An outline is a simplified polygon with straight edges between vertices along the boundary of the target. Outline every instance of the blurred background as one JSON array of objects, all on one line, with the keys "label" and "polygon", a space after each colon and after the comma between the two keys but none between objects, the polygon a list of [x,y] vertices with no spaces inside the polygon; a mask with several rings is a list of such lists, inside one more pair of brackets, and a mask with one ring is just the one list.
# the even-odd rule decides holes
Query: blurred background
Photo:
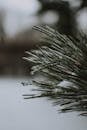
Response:
[{"label": "blurred background", "polygon": [[36,25],[46,24],[53,27],[61,33],[73,36],[75,36],[78,31],[79,30],[80,30],[86,33],[87,29],[87,1],[85,0],[21,0],[0,0],[0,75],[22,76],[26,76],[29,75],[31,65],[22,59],[23,56],[25,56],[25,51],[30,51],[33,47],[34,49],[37,43],[38,45],[38,39],[40,39],[40,35],[31,28]]},{"label": "blurred background", "polygon": [[33,26],[38,25],[46,24],[54,28],[60,32],[60,33],[70,35],[74,37],[75,37],[78,31],[82,31],[86,33],[87,31],[87,1],[85,0],[0,0],[0,104],[0,130],[45,130],[59,130],[73,130],[87,130],[87,118],[79,116],[77,118],[77,113],[59,114],[58,113],[58,108],[54,108],[50,103],[51,102],[46,102],[45,99],[38,99],[24,100],[22,95],[25,94],[32,94],[31,89],[33,89],[34,85],[25,86],[24,87],[22,83],[27,83],[27,80],[31,85],[32,81],[31,83],[33,77],[30,76],[30,69],[32,65],[32,64],[27,62],[22,59],[22,57],[26,56],[25,51],[29,51],[34,48],[35,48],[38,43],[39,45],[40,34],[32,29]]}]

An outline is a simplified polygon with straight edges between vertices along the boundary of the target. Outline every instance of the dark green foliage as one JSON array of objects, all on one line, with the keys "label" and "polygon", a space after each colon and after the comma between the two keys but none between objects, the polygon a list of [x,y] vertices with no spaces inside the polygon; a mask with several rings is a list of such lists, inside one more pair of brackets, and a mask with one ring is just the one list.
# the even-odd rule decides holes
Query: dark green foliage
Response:
[{"label": "dark green foliage", "polygon": [[[41,97],[47,97],[47,98],[52,100],[55,105],[60,105],[61,107],[61,112],[65,112],[78,111],[82,114],[80,115],[86,115],[87,117],[87,39],[86,35],[82,34],[77,36],[77,38],[73,38],[70,36],[63,35],[51,28],[47,26],[42,26],[38,27],[34,27],[35,30],[37,30],[43,34],[43,38],[42,42],[43,42],[46,44],[38,48],[38,50],[33,50],[30,52],[26,52],[30,55],[28,56],[30,57],[24,58],[30,62],[34,63],[34,65],[32,68],[32,73],[39,72],[46,77],[47,77],[47,80],[40,81],[36,81],[35,84],[38,85],[37,89],[35,89],[35,91],[39,91],[39,93],[31,95],[24,95],[24,98],[27,99]],[[61,85],[61,82],[63,82],[66,81],[68,82],[68,85]]]}]

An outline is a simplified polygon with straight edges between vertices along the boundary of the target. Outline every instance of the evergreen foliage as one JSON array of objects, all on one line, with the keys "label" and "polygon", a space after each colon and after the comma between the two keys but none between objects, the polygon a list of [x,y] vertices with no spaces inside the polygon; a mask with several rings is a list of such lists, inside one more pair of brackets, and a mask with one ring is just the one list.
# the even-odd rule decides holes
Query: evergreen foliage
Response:
[{"label": "evergreen foliage", "polygon": [[[39,81],[35,81],[35,84],[38,85],[37,89],[34,90],[37,91],[40,93],[34,94],[28,94],[30,95],[25,94],[24,97],[26,99],[42,97],[46,97],[49,99],[51,99],[54,105],[59,105],[61,106],[61,110],[60,111],[65,113],[66,112],[77,111],[81,113],[81,115],[87,116],[87,38],[85,34],[78,34],[76,38],[72,38],[71,36],[68,36],[61,34],[57,31],[47,26],[37,26],[33,28],[41,33],[42,33],[43,38],[42,38],[41,42],[45,43],[45,45],[43,45],[36,50],[32,50],[31,52],[27,52],[28,56],[28,57],[23,58],[30,62],[32,62],[34,66],[32,68],[32,73],[39,72],[46,77],[47,77],[47,80]],[[68,84],[61,85],[64,81],[68,82]]]}]

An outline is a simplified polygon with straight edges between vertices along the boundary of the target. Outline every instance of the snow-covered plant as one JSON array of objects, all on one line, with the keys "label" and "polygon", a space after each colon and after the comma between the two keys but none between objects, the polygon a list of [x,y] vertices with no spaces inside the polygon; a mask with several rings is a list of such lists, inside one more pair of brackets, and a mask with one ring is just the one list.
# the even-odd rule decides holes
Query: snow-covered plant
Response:
[{"label": "snow-covered plant", "polygon": [[[28,56],[25,59],[30,62],[32,62],[34,66],[32,68],[32,73],[39,72],[46,77],[47,77],[47,81],[46,79],[42,81],[35,81],[35,84],[38,85],[36,91],[39,91],[39,93],[35,94],[24,95],[25,100],[26,99],[42,97],[47,97],[47,98],[52,100],[55,105],[60,105],[61,107],[61,112],[66,112],[77,111],[81,113],[81,115],[83,115],[87,116],[87,38],[85,34],[80,34],[75,38],[70,37],[72,36],[68,36],[61,34],[57,31],[47,26],[37,26],[33,28],[42,33],[43,38],[42,41],[42,42],[46,44],[41,46],[36,50],[32,50],[31,52],[27,52]],[[67,82],[68,82],[68,84],[64,84]]]}]

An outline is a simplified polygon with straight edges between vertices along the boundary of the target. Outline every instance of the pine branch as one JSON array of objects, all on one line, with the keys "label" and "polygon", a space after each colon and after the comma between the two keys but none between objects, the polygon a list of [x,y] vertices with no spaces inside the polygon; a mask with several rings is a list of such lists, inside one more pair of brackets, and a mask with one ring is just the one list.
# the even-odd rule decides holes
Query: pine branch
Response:
[{"label": "pine branch", "polygon": [[[29,56],[26,58],[25,59],[29,61],[34,63],[34,65],[32,68],[32,73],[39,72],[40,72],[46,76],[47,78],[47,80],[39,82],[37,80],[35,83],[39,87],[34,91],[39,91],[39,95],[38,93],[33,95],[24,95],[24,97],[28,99],[32,98],[45,97],[52,100],[54,104],[54,105],[58,105],[62,106],[61,108],[61,112],[77,111],[82,113],[80,114],[83,115],[87,116],[87,45],[86,41],[87,37],[84,35],[79,35],[76,39],[69,36],[63,35],[51,28],[47,26],[42,26],[38,27],[34,27],[34,29],[40,32],[44,35],[42,42],[43,42],[46,44],[38,48],[38,50],[32,50],[31,52],[27,52]],[[68,85],[61,86],[61,83],[65,82],[63,81],[67,81],[68,83]]]}]

